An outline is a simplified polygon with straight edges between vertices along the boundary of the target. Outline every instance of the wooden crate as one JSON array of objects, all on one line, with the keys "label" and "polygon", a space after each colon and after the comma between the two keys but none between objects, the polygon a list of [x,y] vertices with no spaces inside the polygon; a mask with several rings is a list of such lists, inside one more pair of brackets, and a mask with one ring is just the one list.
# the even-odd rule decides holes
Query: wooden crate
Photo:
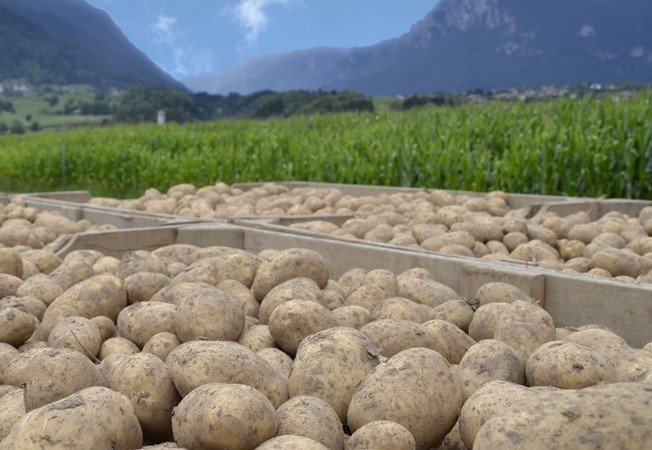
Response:
[{"label": "wooden crate", "polygon": [[574,276],[542,270],[538,267],[520,266],[427,253],[368,245],[364,242],[338,241],[291,233],[280,233],[266,229],[246,228],[233,225],[190,225],[175,227],[81,234],[70,238],[57,252],[61,256],[78,249],[95,249],[117,258],[126,252],[138,249],[150,250],[174,243],[183,243],[201,246],[221,245],[257,252],[265,249],[306,248],[318,251],[330,265],[334,279],[351,268],[359,267],[367,269],[383,268],[398,273],[413,267],[422,267],[433,273],[435,279],[449,286],[464,296],[473,296],[480,285],[492,281],[500,281],[513,284],[541,302],[542,306],[550,313],[558,326],[578,326],[590,324],[599,324],[610,328],[627,340],[630,345],[640,347],[652,340],[652,286],[628,284],[616,281]]}]

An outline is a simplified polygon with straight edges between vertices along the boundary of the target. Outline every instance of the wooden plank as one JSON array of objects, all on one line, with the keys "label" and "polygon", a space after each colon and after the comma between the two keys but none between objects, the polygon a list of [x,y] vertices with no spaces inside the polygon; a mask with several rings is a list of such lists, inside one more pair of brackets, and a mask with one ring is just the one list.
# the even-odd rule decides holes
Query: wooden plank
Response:
[{"label": "wooden plank", "polygon": [[652,340],[652,285],[636,285],[613,281],[594,278],[572,276],[560,273],[546,273],[546,301],[545,308],[551,315],[555,321],[556,326],[574,326],[586,324],[598,324],[608,327],[627,340],[630,345],[639,348]]},{"label": "wooden plank", "polygon": [[32,193],[24,194],[31,196],[45,199],[65,201],[77,203],[87,203],[93,196],[87,191],[83,190],[77,191],[60,191],[48,192]]},{"label": "wooden plank", "polygon": [[59,257],[64,257],[71,252],[77,250],[87,249],[101,251],[104,255],[120,258],[125,252],[136,250],[147,250],[151,251],[157,248],[175,243],[177,235],[177,229],[173,227],[164,227],[160,228],[150,228],[116,231],[88,233],[78,234],[71,237],[56,253]]}]

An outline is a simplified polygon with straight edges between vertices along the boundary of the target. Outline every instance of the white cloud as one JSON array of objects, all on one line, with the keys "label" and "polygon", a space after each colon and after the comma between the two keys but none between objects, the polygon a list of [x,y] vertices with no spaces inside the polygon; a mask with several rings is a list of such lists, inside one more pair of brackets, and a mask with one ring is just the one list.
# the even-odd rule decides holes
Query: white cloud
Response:
[{"label": "white cloud", "polygon": [[630,53],[630,56],[635,58],[639,58],[645,55],[645,48],[642,46],[638,46],[634,48],[633,48]]},{"label": "white cloud", "polygon": [[160,43],[171,44],[177,41],[177,40],[181,35],[177,28],[177,19],[178,18],[164,15],[158,15],[156,21],[150,27],[157,39]]},{"label": "white cloud", "polygon": [[295,3],[300,3],[300,0],[241,0],[236,4],[224,11],[244,30],[246,44],[250,45],[256,41],[261,33],[267,26],[269,19],[265,9],[271,5],[276,4],[284,6],[289,6]]},{"label": "white cloud", "polygon": [[178,21],[176,17],[164,15],[158,15],[155,21],[149,27],[154,39],[155,43],[162,48],[168,49],[171,55],[164,67],[169,73],[176,77],[185,77],[212,71],[214,60],[213,51],[198,49],[191,45],[184,45],[181,38],[185,35],[178,27]]},{"label": "white cloud", "polygon": [[583,25],[578,33],[578,35],[585,38],[589,38],[594,36],[595,34],[595,30],[593,26],[591,25],[586,24],[584,25]]}]

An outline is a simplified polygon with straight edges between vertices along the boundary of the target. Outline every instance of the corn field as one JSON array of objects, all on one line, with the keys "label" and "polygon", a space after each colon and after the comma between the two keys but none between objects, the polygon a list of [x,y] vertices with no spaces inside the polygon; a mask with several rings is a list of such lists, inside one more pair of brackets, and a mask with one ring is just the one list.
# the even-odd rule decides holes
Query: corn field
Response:
[{"label": "corn field", "polygon": [[536,103],[494,103],[394,112],[317,116],[261,121],[238,120],[159,127],[154,125],[116,126],[17,136],[0,137],[0,191],[16,192],[88,188],[94,195],[137,196],[150,186],[163,190],[182,181],[204,186],[219,180],[229,183],[251,181],[296,180],[410,186],[484,191],[498,189],[514,192],[598,197],[602,196],[652,199],[652,94],[648,92],[627,100],[597,99],[564,100]]}]

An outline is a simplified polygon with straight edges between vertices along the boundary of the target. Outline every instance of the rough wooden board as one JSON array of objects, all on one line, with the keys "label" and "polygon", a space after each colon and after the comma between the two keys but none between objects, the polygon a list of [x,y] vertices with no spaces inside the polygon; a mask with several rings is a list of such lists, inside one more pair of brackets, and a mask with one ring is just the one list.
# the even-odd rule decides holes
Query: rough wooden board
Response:
[{"label": "rough wooden board", "polygon": [[638,217],[642,209],[648,207],[652,207],[652,201],[638,200],[604,200],[599,202],[599,215],[602,216],[612,211],[620,212],[628,215],[632,217]]},{"label": "rough wooden board", "polygon": [[82,205],[69,202],[62,202],[38,198],[26,196],[23,198],[27,206],[32,207],[40,211],[55,211],[72,221],[78,221],[84,219],[84,213]]},{"label": "rough wooden board", "polygon": [[242,228],[226,225],[196,225],[178,228],[177,243],[193,245],[200,247],[219,246],[223,246],[244,249],[244,236],[245,232]]},{"label": "rough wooden board", "polygon": [[35,197],[46,199],[66,201],[70,202],[79,203],[87,203],[92,197],[88,191],[81,190],[79,191],[58,191],[52,192],[30,193],[24,195],[29,195]]},{"label": "rough wooden board", "polygon": [[170,245],[176,242],[177,234],[177,229],[173,227],[164,227],[151,229],[136,229],[124,231],[116,231],[89,233],[84,233],[72,236],[64,246],[55,253],[62,258],[69,253],[76,250],[87,249],[96,250],[103,253],[107,256],[111,256],[119,258],[126,252],[134,250],[153,250],[162,246]]},{"label": "rough wooden board", "polygon": [[630,345],[639,348],[652,340],[652,285],[634,285],[599,279],[575,277],[557,273],[546,274],[546,302],[545,309],[550,313],[558,327],[597,324],[608,327],[627,340]]}]

